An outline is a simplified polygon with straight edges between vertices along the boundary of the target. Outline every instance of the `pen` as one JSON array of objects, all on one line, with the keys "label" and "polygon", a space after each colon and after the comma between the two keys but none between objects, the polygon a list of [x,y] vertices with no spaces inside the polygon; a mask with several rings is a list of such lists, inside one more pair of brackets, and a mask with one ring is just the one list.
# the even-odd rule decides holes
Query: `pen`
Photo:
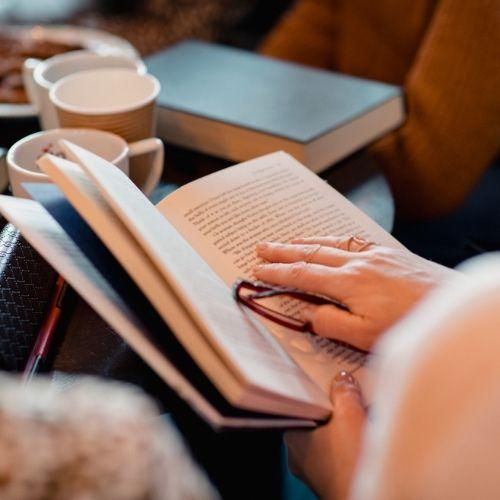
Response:
[{"label": "pen", "polygon": [[63,278],[59,276],[56,282],[55,287],[48,310],[38,334],[37,338],[29,357],[23,373],[23,379],[24,383],[28,383],[34,375],[38,372],[46,358],[61,314],[62,301],[67,285]]}]

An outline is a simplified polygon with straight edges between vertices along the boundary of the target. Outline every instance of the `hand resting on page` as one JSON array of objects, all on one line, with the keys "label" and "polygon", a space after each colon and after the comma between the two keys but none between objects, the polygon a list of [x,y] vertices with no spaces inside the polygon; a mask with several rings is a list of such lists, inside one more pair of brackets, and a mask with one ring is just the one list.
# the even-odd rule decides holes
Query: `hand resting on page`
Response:
[{"label": "hand resting on page", "polygon": [[309,306],[302,313],[302,319],[311,322],[314,332],[322,336],[344,341],[364,350],[369,350],[379,335],[403,316],[428,292],[454,275],[455,271],[422,258],[406,250],[379,246],[356,237],[314,237],[295,239],[289,244],[262,242],[257,245],[257,254],[266,262],[253,268],[256,279],[279,285],[297,288],[307,292],[320,294],[339,301],[347,307],[346,311],[332,305]]}]

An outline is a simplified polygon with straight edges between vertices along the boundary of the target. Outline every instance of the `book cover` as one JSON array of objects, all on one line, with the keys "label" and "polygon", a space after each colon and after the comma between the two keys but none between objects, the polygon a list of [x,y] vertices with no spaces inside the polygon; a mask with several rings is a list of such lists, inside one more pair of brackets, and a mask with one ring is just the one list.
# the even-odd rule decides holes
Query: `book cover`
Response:
[{"label": "book cover", "polygon": [[189,39],[147,59],[148,70],[160,80],[162,88],[158,98],[158,120],[159,136],[170,142],[217,156],[240,161],[281,149],[293,155],[314,171],[318,171],[351,153],[402,123],[404,116],[402,92],[399,87],[281,61],[242,50]]}]

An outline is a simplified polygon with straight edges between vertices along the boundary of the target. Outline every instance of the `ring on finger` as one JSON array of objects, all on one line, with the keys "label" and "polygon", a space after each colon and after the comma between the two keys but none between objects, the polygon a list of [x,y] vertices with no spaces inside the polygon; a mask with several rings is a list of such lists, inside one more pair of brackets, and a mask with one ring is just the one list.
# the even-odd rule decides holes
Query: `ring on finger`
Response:
[{"label": "ring on finger", "polygon": [[310,264],[312,260],[316,254],[320,252],[322,245],[320,244],[316,244],[311,246],[311,248],[304,257],[303,261]]},{"label": "ring on finger", "polygon": [[371,242],[357,236],[350,236],[348,240],[347,241],[347,250],[353,252],[360,252],[367,249],[371,246],[376,245],[374,242]]}]

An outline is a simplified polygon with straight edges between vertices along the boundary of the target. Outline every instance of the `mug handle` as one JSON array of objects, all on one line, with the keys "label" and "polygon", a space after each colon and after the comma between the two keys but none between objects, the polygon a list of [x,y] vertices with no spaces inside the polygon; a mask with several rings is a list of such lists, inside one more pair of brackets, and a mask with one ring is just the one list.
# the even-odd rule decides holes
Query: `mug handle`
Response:
[{"label": "mug handle", "polygon": [[149,138],[130,143],[128,145],[130,158],[149,153],[154,153],[154,158],[148,174],[142,184],[138,186],[145,195],[149,195],[157,185],[161,177],[163,171],[164,153],[164,149],[162,141],[157,138]]},{"label": "mug handle", "polygon": [[40,101],[38,97],[38,93],[34,79],[34,75],[33,74],[35,69],[41,62],[41,60],[34,58],[27,58],[23,64],[22,71],[22,75],[23,83],[30,101],[40,112],[41,107]]}]

